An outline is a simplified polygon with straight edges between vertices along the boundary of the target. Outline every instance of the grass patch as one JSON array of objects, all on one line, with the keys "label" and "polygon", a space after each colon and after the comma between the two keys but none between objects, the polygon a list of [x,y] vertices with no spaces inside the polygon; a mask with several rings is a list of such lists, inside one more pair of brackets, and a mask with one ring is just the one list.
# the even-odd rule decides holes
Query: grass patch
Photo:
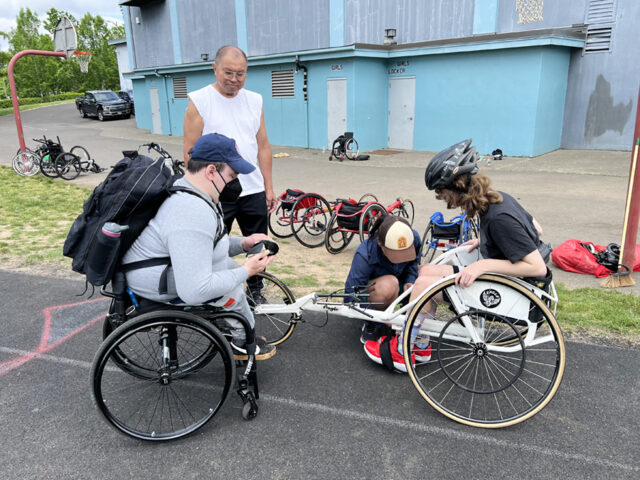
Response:
[{"label": "grass patch", "polygon": [[[20,112],[22,112],[47,106],[61,104],[72,103],[76,101],[73,99],[67,99],[69,100],[64,100],[35,104],[20,106]],[[13,114],[13,107],[8,107],[6,108],[0,108],[0,116],[3,116]]]},{"label": "grass patch", "polygon": [[633,336],[640,336],[640,319],[638,313],[640,309],[640,297],[622,292],[592,288],[569,289],[561,285],[557,285],[559,300],[557,315],[558,320],[563,329],[569,332],[585,329],[603,330]]},{"label": "grass patch", "polygon": [[320,282],[318,281],[316,277],[308,275],[301,275],[296,277],[287,278],[285,282],[288,287],[293,288],[315,287],[320,286]]},{"label": "grass patch", "polygon": [[47,178],[39,175],[34,177],[21,177],[16,175],[11,168],[0,166],[0,254],[10,255],[14,258],[19,257],[25,264],[30,265],[44,262],[66,265],[71,261],[62,256],[62,246],[72,222],[82,211],[82,204],[89,195],[90,190]]}]

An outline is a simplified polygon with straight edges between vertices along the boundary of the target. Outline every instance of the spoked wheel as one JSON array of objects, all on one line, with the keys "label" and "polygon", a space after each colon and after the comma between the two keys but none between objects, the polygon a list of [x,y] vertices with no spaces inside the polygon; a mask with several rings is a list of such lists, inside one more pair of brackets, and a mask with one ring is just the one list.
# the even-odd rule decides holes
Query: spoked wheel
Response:
[{"label": "spoked wheel", "polygon": [[363,242],[367,235],[369,230],[373,225],[378,218],[386,214],[386,210],[381,204],[377,203],[373,203],[366,207],[362,214],[360,218],[359,229],[359,234],[361,242]]},{"label": "spoked wheel", "polygon": [[[94,359],[91,372],[93,398],[100,412],[111,425],[129,435],[140,439],[157,441],[175,439],[189,434],[201,427],[215,415],[228,395],[235,373],[235,365],[228,342],[215,327],[194,315],[186,312],[158,311],[146,314],[127,322],[115,330],[100,347]],[[121,367],[121,352],[126,352],[126,357],[146,366],[146,374],[141,376]],[[194,358],[200,359],[194,364]]]},{"label": "spoked wheel", "polygon": [[434,238],[433,233],[433,225],[431,221],[429,221],[422,237],[421,244],[421,263],[431,263],[435,256],[437,251],[437,244]]},{"label": "spoked wheel", "polygon": [[332,212],[329,204],[321,195],[310,193],[299,197],[293,205],[291,216],[291,225],[295,238],[303,245],[310,248],[315,248],[320,246],[324,243],[325,233],[331,217]]},{"label": "spoked wheel", "polygon": [[479,221],[474,218],[469,218],[467,217],[463,223],[463,229],[461,237],[464,241],[466,241],[480,237],[479,230]]},{"label": "spoked wheel", "polygon": [[266,338],[267,342],[273,345],[278,345],[282,343],[290,337],[297,323],[297,319],[295,315],[287,314],[282,314],[260,313],[260,310],[256,311],[256,307],[263,304],[275,305],[290,304],[295,303],[295,298],[287,286],[274,276],[264,271],[253,276],[260,279],[261,290],[252,290],[247,287],[246,291],[248,303],[254,313],[256,336],[261,336]]},{"label": "spoked wheel", "polygon": [[92,163],[91,158],[88,152],[84,147],[80,146],[75,146],[71,148],[70,153],[78,157],[80,161],[81,166],[87,170]]},{"label": "spoked wheel", "polygon": [[343,160],[343,152],[341,147],[341,143],[342,143],[343,138],[341,135],[342,139],[340,137],[333,142],[332,147],[330,159],[334,158],[341,161]]},{"label": "spoked wheel", "polygon": [[51,178],[57,178],[59,175],[55,165],[55,159],[49,153],[40,158],[39,163],[41,173],[45,176]]},{"label": "spoked wheel", "polygon": [[338,218],[336,213],[333,213],[326,232],[325,233],[325,246],[328,252],[332,254],[336,254],[339,253],[346,248],[351,241],[355,234],[352,232],[341,231],[338,224]]},{"label": "spoked wheel", "polygon": [[351,138],[345,142],[345,153],[346,157],[350,160],[355,160],[357,157],[359,153],[359,146],[357,141],[353,138]]},{"label": "spoked wheel", "polygon": [[373,194],[369,193],[365,193],[357,202],[358,204],[363,203],[378,202],[378,198]]},{"label": "spoked wheel", "polygon": [[[565,350],[562,334],[555,318],[543,302],[529,290],[510,279],[493,275],[482,275],[469,288],[463,289],[455,286],[452,278],[430,290],[416,305],[409,316],[403,334],[403,347],[405,362],[412,382],[424,399],[439,412],[457,422],[472,426],[486,428],[498,428],[517,424],[531,417],[544,408],[555,394],[562,379],[565,363]],[[434,320],[426,320],[420,325],[418,314],[423,308],[434,313]],[[424,354],[430,341],[431,359]],[[411,339],[412,329],[416,335]]]},{"label": "spoked wheel", "polygon": [[60,177],[66,180],[72,180],[78,177],[81,171],[81,167],[80,160],[77,156],[69,152],[64,152],[57,157],[55,161],[55,165]]},{"label": "spoked wheel", "polygon": [[18,151],[12,160],[12,167],[15,173],[21,176],[34,176],[40,171],[39,160],[39,156],[29,150],[23,151],[25,152]]},{"label": "spoked wheel", "polygon": [[411,226],[413,224],[415,208],[413,203],[410,199],[401,200],[402,204],[391,213],[394,215],[406,219]]},{"label": "spoked wheel", "polygon": [[293,230],[291,227],[291,212],[290,208],[285,208],[281,202],[275,211],[269,214],[269,222],[268,224],[269,230],[275,237],[282,238],[287,238],[293,235]]}]

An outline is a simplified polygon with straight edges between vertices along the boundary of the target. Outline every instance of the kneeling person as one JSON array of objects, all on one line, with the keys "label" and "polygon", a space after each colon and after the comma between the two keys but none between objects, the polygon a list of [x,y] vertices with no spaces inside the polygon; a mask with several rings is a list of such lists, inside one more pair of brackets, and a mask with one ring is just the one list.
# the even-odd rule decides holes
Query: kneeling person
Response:
[{"label": "kneeling person", "polygon": [[[240,156],[234,140],[219,134],[207,134],[198,139],[191,151],[191,157],[184,177],[177,179],[173,184],[190,190],[176,192],[164,201],[157,213],[123,257],[123,265],[148,259],[167,258],[168,264],[136,269],[126,273],[127,284],[134,293],[150,300],[175,304],[210,304],[241,313],[254,328],[254,319],[244,292],[244,283],[248,278],[264,270],[271,259],[266,251],[248,258],[240,267],[230,257],[250,250],[259,241],[269,239],[265,234],[255,234],[245,237],[230,237],[224,229],[223,214],[219,202],[230,200],[239,193],[237,186],[239,173],[249,173],[256,168]],[[228,320],[232,336],[232,348],[239,359],[245,358],[245,330],[238,321]],[[261,339],[257,339],[256,359],[267,359],[275,353],[275,347],[267,344]]]},{"label": "kneeling person", "polygon": [[[411,228],[406,220],[396,216],[388,215],[377,221],[370,231],[370,235],[358,248],[354,256],[349,274],[345,283],[345,293],[353,293],[356,287],[366,285],[369,296],[370,307],[380,310],[384,310],[398,297],[400,290],[404,291],[412,285],[418,275],[420,240],[419,234]],[[377,322],[365,322],[360,340],[364,345],[367,341],[379,339],[383,325]]]}]

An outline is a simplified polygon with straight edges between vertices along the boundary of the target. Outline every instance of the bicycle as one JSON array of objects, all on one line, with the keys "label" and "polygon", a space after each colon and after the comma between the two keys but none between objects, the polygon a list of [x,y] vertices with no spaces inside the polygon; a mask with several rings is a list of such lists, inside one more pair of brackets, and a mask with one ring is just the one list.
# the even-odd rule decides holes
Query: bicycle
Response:
[{"label": "bicycle", "polygon": [[84,147],[80,146],[74,146],[70,152],[62,152],[55,160],[54,165],[58,175],[63,179],[69,181],[75,179],[82,173],[100,173],[106,169],[99,166]]},{"label": "bicycle", "polygon": [[359,151],[359,144],[353,136],[353,132],[346,132],[342,135],[341,135],[333,142],[329,158],[329,162],[334,158],[340,161],[343,161],[345,157],[350,160],[354,160],[358,157]]},{"label": "bicycle", "polygon": [[[278,315],[280,320],[289,318],[289,325],[280,324],[268,340],[276,344],[288,339],[296,325],[302,322],[305,312],[328,313],[347,318],[385,323],[397,334],[401,334],[404,365],[412,383],[422,398],[438,412],[459,423],[479,428],[502,428],[520,423],[541,411],[553,398],[562,380],[566,354],[562,333],[554,314],[558,299],[552,281],[543,288],[519,278],[489,273],[480,276],[468,289],[456,285],[454,275],[443,278],[412,301],[408,301],[413,286],[404,292],[384,311],[364,308],[368,300],[365,287],[352,294],[339,291],[328,294],[311,293],[286,304],[263,304],[255,306],[254,313],[262,320],[270,321],[272,315]],[[466,246],[444,252],[438,259],[438,263],[463,265],[478,259],[478,252],[468,253]],[[428,304],[435,305],[433,318],[424,320],[418,315]],[[425,357],[421,347],[426,343],[432,347],[430,357]],[[415,358],[420,350],[422,359]]]},{"label": "bicycle", "polygon": [[369,227],[374,224],[376,219],[380,216],[388,214],[396,215],[407,220],[411,226],[414,219],[414,206],[411,200],[398,198],[393,203],[386,207],[376,201],[364,203],[360,202],[343,202],[336,206],[325,233],[325,247],[329,253],[336,254],[344,250],[349,244],[357,232],[362,243],[368,234]]}]

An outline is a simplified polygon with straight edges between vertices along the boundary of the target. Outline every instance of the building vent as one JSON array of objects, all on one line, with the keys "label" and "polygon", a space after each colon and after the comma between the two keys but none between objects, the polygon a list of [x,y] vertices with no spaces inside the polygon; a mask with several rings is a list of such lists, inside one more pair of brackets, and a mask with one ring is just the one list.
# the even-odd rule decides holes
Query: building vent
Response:
[{"label": "building vent", "polygon": [[173,77],[173,98],[188,98],[187,93],[186,77]]},{"label": "building vent", "polygon": [[294,70],[282,70],[280,71],[271,71],[272,89],[272,98],[291,98],[295,97],[294,86]]},{"label": "building vent", "polygon": [[589,53],[606,52],[611,52],[613,27],[615,23],[615,0],[589,0],[585,22],[587,25],[587,32],[583,54]]}]

